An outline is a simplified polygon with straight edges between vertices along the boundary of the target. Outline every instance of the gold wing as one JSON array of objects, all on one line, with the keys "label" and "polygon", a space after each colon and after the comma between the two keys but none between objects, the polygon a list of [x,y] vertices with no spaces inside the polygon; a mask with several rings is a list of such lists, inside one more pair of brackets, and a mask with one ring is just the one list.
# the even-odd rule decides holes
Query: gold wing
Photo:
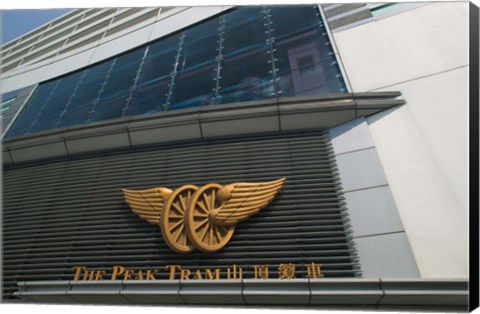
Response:
[{"label": "gold wing", "polygon": [[152,224],[159,225],[160,221],[161,214],[163,210],[164,204],[165,201],[172,192],[172,190],[165,188],[151,188],[153,189],[141,190],[134,190],[122,189],[125,200],[128,204],[134,213],[138,215],[143,219]]},{"label": "gold wing", "polygon": [[215,225],[228,227],[236,224],[241,221],[248,219],[251,216],[256,214],[273,200],[278,192],[283,186],[286,178],[281,179],[269,182],[251,183],[237,183],[225,186],[220,189],[217,194],[217,200],[223,204],[211,214]]}]

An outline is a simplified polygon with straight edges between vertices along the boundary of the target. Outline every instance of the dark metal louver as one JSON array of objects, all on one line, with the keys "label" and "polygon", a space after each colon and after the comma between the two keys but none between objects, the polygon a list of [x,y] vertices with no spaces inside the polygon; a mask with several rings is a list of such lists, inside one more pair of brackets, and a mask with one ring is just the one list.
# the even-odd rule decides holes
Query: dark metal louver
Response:
[{"label": "dark metal louver", "polygon": [[[114,264],[137,270],[175,264],[191,269],[220,268],[224,271],[233,264],[245,268],[244,278],[252,277],[252,264],[268,264],[272,278],[277,276],[279,263],[296,263],[296,278],[306,278],[306,264],[313,262],[321,264],[325,277],[354,277],[360,275],[359,263],[349,238],[348,221],[341,195],[341,188],[330,143],[326,133],[319,131],[310,133],[282,134],[223,139],[154,146],[146,148],[119,151],[54,161],[7,167],[4,171],[3,230],[3,284],[4,298],[11,299],[17,282],[44,280],[73,280],[72,267],[81,265],[110,272]],[[130,209],[123,199],[121,188],[140,189],[163,186],[174,189],[185,184],[203,185],[214,182],[222,184],[273,180],[282,177],[287,177],[286,184],[272,203],[258,214],[239,224],[231,241],[222,251],[212,254],[197,252],[186,255],[174,254],[163,241],[160,229],[138,218]],[[167,279],[169,275],[165,272],[156,277]]]}]

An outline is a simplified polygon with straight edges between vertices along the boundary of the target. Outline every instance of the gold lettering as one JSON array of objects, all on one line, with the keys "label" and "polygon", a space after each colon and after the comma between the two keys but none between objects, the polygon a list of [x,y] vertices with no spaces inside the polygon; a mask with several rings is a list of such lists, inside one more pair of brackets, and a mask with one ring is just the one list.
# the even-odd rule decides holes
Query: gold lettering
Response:
[{"label": "gold lettering", "polygon": [[155,275],[158,271],[159,270],[149,270],[147,271],[146,280],[156,280]]},{"label": "gold lettering", "polygon": [[96,281],[103,280],[103,277],[106,273],[106,271],[102,271],[98,270],[100,271],[96,271],[95,281],[96,279]]},{"label": "gold lettering", "polygon": [[217,279],[215,280],[219,280],[220,278],[220,269],[215,269],[214,271],[215,275],[215,279],[214,277],[214,276],[211,270],[210,269],[206,269],[206,278],[211,279],[209,280]]},{"label": "gold lettering", "polygon": [[180,270],[181,270],[181,269],[180,265],[167,265],[166,268],[167,272],[170,268],[170,274],[169,279],[171,280],[175,280],[175,272],[177,268]]},{"label": "gold lettering", "polygon": [[86,270],[84,273],[84,275],[83,280],[85,281],[89,280],[87,281],[93,281],[95,273],[94,271]]},{"label": "gold lettering", "polygon": [[269,275],[268,265],[254,265],[254,279],[268,279]]},{"label": "gold lettering", "polygon": [[143,274],[142,270],[139,270],[135,278],[137,280],[144,280]]},{"label": "gold lettering", "polygon": [[191,275],[191,271],[188,269],[181,269],[181,278],[179,279],[183,280],[187,280],[191,278],[188,277]]},{"label": "gold lettering", "polygon": [[279,279],[294,279],[295,277],[295,264],[291,263],[286,264],[280,263],[278,269]]},{"label": "gold lettering", "polygon": [[313,261],[311,264],[307,264],[304,266],[307,266],[307,273],[308,273],[307,277],[310,278],[319,278],[324,277],[324,275],[321,271],[321,264],[315,264]]},{"label": "gold lettering", "polygon": [[241,267],[237,273],[237,265],[235,264],[233,264],[233,269],[228,268],[227,271],[227,278],[230,279],[243,279],[243,270]]},{"label": "gold lettering", "polygon": [[202,276],[201,271],[199,270],[197,270],[194,276],[195,279],[199,279],[199,280],[203,279]]},{"label": "gold lettering", "polygon": [[78,281],[82,272],[84,272],[88,269],[85,267],[80,267],[76,266],[72,268],[75,273],[73,281],[74,279],[74,281]]},{"label": "gold lettering", "polygon": [[116,280],[118,275],[120,275],[124,273],[125,272],[125,268],[121,266],[115,266],[113,267],[113,271],[112,275],[111,280]]},{"label": "gold lettering", "polygon": [[133,278],[133,272],[135,271],[131,270],[128,270],[128,268],[125,272],[124,276],[124,280],[126,281],[128,280],[132,280]]}]

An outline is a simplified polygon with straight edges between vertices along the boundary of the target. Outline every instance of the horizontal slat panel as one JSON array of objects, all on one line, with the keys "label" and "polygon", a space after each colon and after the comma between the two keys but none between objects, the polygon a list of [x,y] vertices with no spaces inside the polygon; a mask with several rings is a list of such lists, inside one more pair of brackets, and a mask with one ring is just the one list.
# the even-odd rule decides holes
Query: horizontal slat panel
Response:
[{"label": "horizontal slat panel", "polygon": [[[298,269],[297,276],[306,276],[304,265],[312,262],[321,263],[326,277],[349,277],[359,275],[359,266],[354,248],[350,244],[347,213],[345,212],[341,188],[329,140],[322,132],[289,134],[223,139],[176,144],[170,146],[160,145],[47,162],[7,167],[4,172],[4,210],[3,214],[4,292],[8,298],[14,290],[16,281],[49,280],[72,280],[72,266],[86,266],[111,271],[112,265],[121,265],[134,269],[163,267],[168,264],[179,264],[192,269],[203,268],[220,268],[224,270],[234,264],[248,268],[255,264],[269,264],[274,278],[279,263],[295,263]],[[260,182],[287,177],[285,185],[272,203],[256,215],[237,225],[233,238],[223,250],[214,254],[195,252],[184,256],[172,251],[163,240],[160,229],[142,220],[133,213],[123,198],[121,188],[142,189],[163,186],[175,189],[186,184],[201,186],[208,183]],[[251,269],[244,269],[245,276],[251,275]]]}]

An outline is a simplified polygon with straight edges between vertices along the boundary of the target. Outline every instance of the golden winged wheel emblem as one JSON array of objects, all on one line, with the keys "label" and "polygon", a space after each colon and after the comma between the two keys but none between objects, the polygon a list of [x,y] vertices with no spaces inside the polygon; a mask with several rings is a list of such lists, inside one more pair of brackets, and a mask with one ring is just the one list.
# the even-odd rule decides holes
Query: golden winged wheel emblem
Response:
[{"label": "golden winged wheel emblem", "polygon": [[221,250],[229,241],[233,235],[235,227],[239,222],[243,221],[256,214],[270,203],[284,184],[285,177],[271,182],[247,183],[235,183],[223,186],[216,183],[207,184],[199,188],[194,185],[185,185],[173,191],[167,188],[162,187],[143,190],[134,190],[122,189],[124,197],[134,213],[151,224],[159,225],[164,240],[171,249],[179,253],[190,253],[197,249],[204,252],[211,253]]}]

